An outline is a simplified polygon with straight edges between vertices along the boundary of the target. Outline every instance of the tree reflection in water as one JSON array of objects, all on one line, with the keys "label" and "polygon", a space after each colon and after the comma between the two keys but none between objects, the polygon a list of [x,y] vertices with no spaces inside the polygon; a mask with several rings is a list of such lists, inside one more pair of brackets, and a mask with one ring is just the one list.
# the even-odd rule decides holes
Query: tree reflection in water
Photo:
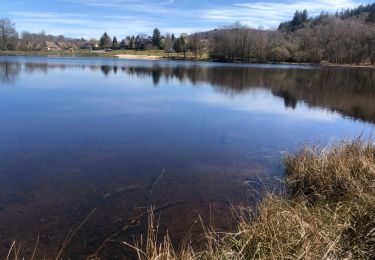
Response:
[{"label": "tree reflection in water", "polygon": [[328,109],[333,112],[337,112],[345,116],[369,122],[375,122],[375,74],[373,69],[367,68],[351,68],[292,66],[239,66],[216,64],[180,64],[146,63],[142,66],[98,64],[73,64],[20,62],[4,61],[0,63],[0,81],[5,85],[16,81],[22,69],[26,73],[42,72],[47,74],[49,70],[60,69],[89,69],[94,72],[100,70],[107,77],[111,74],[123,73],[143,78],[148,77],[152,78],[153,84],[157,87],[162,80],[176,80],[180,82],[187,81],[194,85],[205,83],[209,84],[219,92],[229,95],[237,95],[247,92],[252,89],[261,88],[269,89],[273,95],[284,99],[285,108],[296,108],[298,102],[305,102],[308,106]]}]

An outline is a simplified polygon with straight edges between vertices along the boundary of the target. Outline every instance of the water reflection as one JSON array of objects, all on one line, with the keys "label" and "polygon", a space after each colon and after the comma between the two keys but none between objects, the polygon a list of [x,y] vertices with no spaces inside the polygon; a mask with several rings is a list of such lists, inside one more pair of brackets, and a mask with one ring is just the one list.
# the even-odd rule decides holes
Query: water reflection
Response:
[{"label": "water reflection", "polygon": [[0,79],[1,83],[12,83],[16,81],[19,74],[21,70],[21,66],[22,67],[20,63],[10,62],[4,61],[0,61]]},{"label": "water reflection", "polygon": [[312,107],[325,108],[352,118],[375,123],[375,74],[373,69],[359,68],[324,68],[320,67],[298,68],[263,67],[241,66],[202,66],[194,64],[190,65],[180,65],[164,63],[149,63],[145,66],[133,66],[129,63],[125,66],[103,64],[71,64],[27,62],[23,63],[18,62],[2,61],[0,65],[0,79],[2,83],[11,83],[15,81],[22,69],[27,73],[42,72],[47,74],[49,70],[82,69],[88,69],[94,72],[99,70],[107,77],[111,74],[115,75],[119,72],[135,76],[140,78],[151,77],[154,85],[158,86],[161,80],[177,80],[181,82],[188,82],[194,85],[205,83],[212,85],[217,91],[230,95],[245,93],[252,89],[261,88],[269,89],[273,95],[284,99],[285,107],[295,109],[298,102],[304,102]]}]

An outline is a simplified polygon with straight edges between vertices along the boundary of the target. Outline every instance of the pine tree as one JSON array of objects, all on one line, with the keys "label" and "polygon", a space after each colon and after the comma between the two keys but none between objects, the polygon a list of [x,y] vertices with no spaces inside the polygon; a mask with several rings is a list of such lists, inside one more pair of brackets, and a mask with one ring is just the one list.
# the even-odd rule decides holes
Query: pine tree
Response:
[{"label": "pine tree", "polygon": [[126,47],[126,41],[123,39],[120,43],[119,47],[121,48],[119,49],[125,49]]},{"label": "pine tree", "polygon": [[119,46],[118,41],[116,36],[114,36],[112,43],[112,47],[113,49],[117,49]]},{"label": "pine tree", "polygon": [[297,10],[294,15],[293,20],[292,18],[291,25],[295,27],[296,27],[302,24],[303,20],[302,22],[302,15],[300,11],[298,10]]},{"label": "pine tree", "polygon": [[308,18],[308,13],[306,9],[305,8],[301,15],[302,22],[306,22]]},{"label": "pine tree", "polygon": [[105,32],[100,39],[100,47],[103,48],[107,48],[111,46],[112,42],[112,41],[109,35]]},{"label": "pine tree", "polygon": [[130,38],[130,46],[128,46],[132,49],[135,49],[136,47],[136,42],[135,44],[136,39],[134,35]]},{"label": "pine tree", "polygon": [[152,42],[154,46],[155,47],[160,48],[161,46],[161,34],[159,29],[157,28],[155,28],[153,32],[152,41]]},{"label": "pine tree", "polygon": [[177,38],[174,43],[173,47],[175,51],[177,54],[178,55],[181,51],[182,47],[181,49],[181,39],[179,38]]}]

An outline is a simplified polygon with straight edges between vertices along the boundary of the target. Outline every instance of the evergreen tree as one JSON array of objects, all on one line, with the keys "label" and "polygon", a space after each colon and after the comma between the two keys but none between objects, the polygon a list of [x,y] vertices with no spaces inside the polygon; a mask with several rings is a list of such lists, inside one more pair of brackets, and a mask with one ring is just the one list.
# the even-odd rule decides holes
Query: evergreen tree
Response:
[{"label": "evergreen tree", "polygon": [[118,41],[116,36],[114,36],[112,43],[112,47],[113,49],[117,49],[119,46]]},{"label": "evergreen tree", "polygon": [[125,49],[126,47],[126,42],[124,38],[120,43],[119,47],[121,48],[119,49]]},{"label": "evergreen tree", "polygon": [[296,11],[293,18],[291,22],[291,25],[294,27],[296,27],[302,24],[303,20],[302,19],[302,15],[300,11],[298,10],[296,10]]},{"label": "evergreen tree", "polygon": [[306,9],[304,9],[304,10],[301,14],[301,16],[302,22],[306,22],[308,19],[308,13]]},{"label": "evergreen tree", "polygon": [[182,47],[181,49],[181,42],[180,38],[176,38],[178,39],[175,39],[173,47],[174,49],[177,54],[178,55],[181,51]]},{"label": "evergreen tree", "polygon": [[184,57],[186,56],[187,48],[187,43],[188,43],[187,39],[187,35],[185,34],[181,34],[181,36],[177,39],[175,41],[174,45],[174,49],[177,53],[177,54],[182,52],[184,53]]},{"label": "evergreen tree", "polygon": [[159,29],[157,28],[155,28],[153,32],[152,41],[154,47],[160,48],[161,46],[161,34]]},{"label": "evergreen tree", "polygon": [[136,35],[138,36],[135,38],[135,48],[138,49],[142,49],[142,43],[140,35]]},{"label": "evergreen tree", "polygon": [[107,48],[111,47],[112,43],[112,41],[109,35],[105,32],[100,39],[100,47],[103,48]]},{"label": "evergreen tree", "polygon": [[136,47],[136,42],[135,44],[136,39],[134,35],[130,38],[130,46],[128,46],[132,49],[135,49]]},{"label": "evergreen tree", "polygon": [[279,27],[279,31],[280,30],[286,29],[290,31],[294,31],[301,27],[302,27],[303,24],[308,21],[308,13],[306,9],[302,11],[296,10],[296,12],[294,14],[293,19],[289,22],[281,23]]}]

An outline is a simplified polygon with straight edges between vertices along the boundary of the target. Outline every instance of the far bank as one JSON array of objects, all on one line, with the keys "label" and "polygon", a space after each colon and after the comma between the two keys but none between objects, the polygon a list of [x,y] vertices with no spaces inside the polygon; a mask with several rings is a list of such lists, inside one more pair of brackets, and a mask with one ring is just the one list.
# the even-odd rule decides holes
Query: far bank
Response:
[{"label": "far bank", "polygon": [[110,52],[107,52],[103,50],[95,51],[82,50],[66,51],[50,51],[44,50],[42,51],[0,51],[0,56],[10,56],[53,57],[81,57],[104,58],[113,58],[133,60],[149,60],[153,61],[158,60],[191,61],[198,62],[215,62],[243,64],[274,64],[297,65],[314,65],[325,66],[348,67],[352,67],[375,68],[375,64],[368,63],[352,64],[345,64],[325,62],[317,63],[286,62],[244,62],[238,61],[218,60],[211,57],[209,53],[204,53],[197,55],[191,52],[181,53],[167,53],[162,50],[114,50]]}]

